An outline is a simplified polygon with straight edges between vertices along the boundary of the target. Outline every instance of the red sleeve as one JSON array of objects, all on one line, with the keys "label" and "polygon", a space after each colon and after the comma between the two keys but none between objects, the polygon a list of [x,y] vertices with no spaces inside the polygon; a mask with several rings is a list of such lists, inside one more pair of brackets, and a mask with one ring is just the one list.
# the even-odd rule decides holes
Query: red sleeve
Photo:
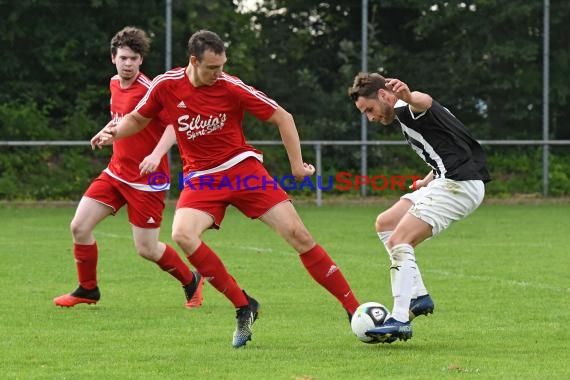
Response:
[{"label": "red sleeve", "polygon": [[167,125],[172,124],[173,124],[166,109],[163,109],[158,115],[156,118],[159,120],[161,126],[165,128],[166,128]]},{"label": "red sleeve", "polygon": [[242,82],[239,78],[224,74],[224,78],[228,81],[229,85],[233,92],[239,100],[245,111],[251,114],[260,120],[264,121],[270,118],[278,107],[279,106],[277,102],[262,92]]},{"label": "red sleeve", "polygon": [[138,112],[142,116],[146,118],[155,118],[163,111],[163,107],[160,101],[160,88],[163,83],[160,83],[159,79],[162,77],[159,74],[153,81],[150,87],[143,98],[138,103],[134,110]]}]

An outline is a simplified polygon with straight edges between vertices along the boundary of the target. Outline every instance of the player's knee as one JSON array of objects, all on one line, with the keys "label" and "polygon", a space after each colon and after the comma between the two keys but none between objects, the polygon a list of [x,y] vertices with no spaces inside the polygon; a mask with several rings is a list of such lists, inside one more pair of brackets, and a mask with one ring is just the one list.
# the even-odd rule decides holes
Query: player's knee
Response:
[{"label": "player's knee", "polygon": [[74,239],[74,241],[82,241],[86,239],[90,236],[91,232],[91,230],[85,226],[85,224],[78,220],[74,218],[70,224],[70,230],[72,235]]},{"label": "player's knee", "polygon": [[383,232],[383,222],[381,216],[383,215],[379,214],[375,221],[375,228],[376,232]]},{"label": "player's knee", "polygon": [[135,242],[135,248],[138,254],[144,258],[148,259],[149,260],[155,261],[154,259],[156,255],[156,244],[149,244],[145,242]]},{"label": "player's knee", "polygon": [[173,230],[171,236],[172,240],[178,244],[185,243],[188,239],[187,234],[186,234],[181,231],[177,230]]},{"label": "player's knee", "polygon": [[411,244],[412,243],[409,238],[406,238],[405,236],[397,234],[398,233],[393,233],[389,238],[386,245],[388,249],[392,250],[395,247],[402,244]]},{"label": "player's knee", "polygon": [[293,244],[295,246],[311,246],[315,244],[313,238],[305,226],[301,223],[293,225],[289,232],[289,239]]},{"label": "player's knee", "polygon": [[188,231],[178,230],[174,229],[172,233],[172,240],[179,246],[187,253],[192,252],[197,248],[200,242],[199,237],[194,235]]},{"label": "player's knee", "polygon": [[386,246],[386,247],[391,251],[394,246],[399,244],[400,241],[399,240],[397,237],[395,239],[393,234],[392,237],[391,235],[387,241]]},{"label": "player's knee", "polygon": [[390,221],[388,216],[386,213],[382,213],[377,216],[375,223],[376,232],[390,231],[394,228],[391,225],[391,221]]}]

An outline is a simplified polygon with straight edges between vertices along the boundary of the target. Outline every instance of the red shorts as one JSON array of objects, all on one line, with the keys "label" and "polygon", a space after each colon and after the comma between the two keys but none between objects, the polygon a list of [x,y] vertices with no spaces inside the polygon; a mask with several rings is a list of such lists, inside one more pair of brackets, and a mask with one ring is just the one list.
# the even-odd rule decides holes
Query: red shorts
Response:
[{"label": "red shorts", "polygon": [[235,206],[245,215],[253,219],[259,218],[276,205],[290,200],[287,194],[269,174],[260,161],[254,158],[248,158],[229,169],[215,173],[204,175],[197,178],[187,178],[177,204],[176,208],[190,208],[199,210],[211,215],[214,220],[213,228],[219,228],[224,217],[226,208],[230,205]]},{"label": "red shorts", "polygon": [[106,173],[102,172],[99,177],[94,180],[86,191],[84,196],[95,200],[112,208],[115,215],[123,205],[127,204],[127,209],[129,222],[134,225],[141,228],[159,228],[162,220],[162,216],[165,205],[164,201],[165,195],[165,191],[151,192],[138,190],[110,176]]}]

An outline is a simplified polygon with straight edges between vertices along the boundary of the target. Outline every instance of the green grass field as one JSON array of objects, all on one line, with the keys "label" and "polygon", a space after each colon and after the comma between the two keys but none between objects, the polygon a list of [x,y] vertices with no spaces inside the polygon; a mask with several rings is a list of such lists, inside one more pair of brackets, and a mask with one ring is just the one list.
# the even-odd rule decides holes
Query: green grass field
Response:
[{"label": "green grass field", "polygon": [[[570,237],[570,204],[518,205],[483,205],[476,213],[415,250],[424,279],[437,306],[434,315],[415,319],[413,339],[384,346],[361,344],[351,333],[346,315],[340,305],[311,279],[292,250],[262,223],[247,219],[231,208],[220,231],[208,231],[204,239],[225,261],[228,268],[244,288],[262,303],[262,313],[254,328],[253,341],[238,351],[230,346],[236,315],[230,303],[209,285],[205,285],[203,307],[195,310],[185,310],[183,292],[175,280],[135,254],[124,209],[118,216],[104,221],[96,231],[100,250],[99,279],[103,299],[95,306],[80,305],[70,309],[55,308],[51,298],[74,289],[76,278],[68,226],[75,208],[13,208],[0,205],[0,335],[0,378],[9,379],[300,379],[570,379]],[[375,215],[386,206],[302,206],[297,207],[309,229],[340,266],[361,302],[378,301],[392,307],[387,256],[373,230]],[[171,207],[167,209],[161,237],[170,243]]]}]

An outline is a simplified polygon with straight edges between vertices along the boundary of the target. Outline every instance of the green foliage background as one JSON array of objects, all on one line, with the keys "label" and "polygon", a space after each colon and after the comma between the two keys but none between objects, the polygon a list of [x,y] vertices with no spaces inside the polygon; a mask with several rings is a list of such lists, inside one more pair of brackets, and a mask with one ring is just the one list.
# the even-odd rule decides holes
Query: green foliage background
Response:
[{"label": "green foliage background", "polygon": [[[478,139],[542,139],[542,0],[438,2],[385,0],[369,2],[369,70],[401,78],[413,88],[430,93],[463,121]],[[108,121],[108,80],[115,72],[109,56],[109,40],[116,31],[129,24],[144,28],[153,36],[153,48],[143,64],[143,72],[152,77],[165,71],[165,1],[67,0],[23,0],[18,2],[0,0],[0,48],[3,54],[0,69],[0,141],[25,140],[87,140]],[[360,140],[360,118],[345,93],[360,68],[361,3],[356,1],[278,0],[261,1],[259,7],[244,13],[239,0],[213,0],[206,2],[172,0],[172,66],[187,65],[186,46],[188,37],[199,28],[213,29],[229,43],[227,71],[269,94],[294,115],[303,140]],[[88,147],[0,147],[0,199],[77,199],[91,180],[105,167],[110,151],[92,153]],[[551,2],[550,139],[570,139],[569,111],[570,43],[565,27],[570,21],[570,2]],[[507,148],[494,146],[488,148],[490,168],[495,179],[487,190],[492,195],[541,192],[541,149],[534,147]],[[424,173],[426,169],[413,152],[405,147],[369,148],[369,173]],[[570,195],[570,155],[568,145],[551,149],[550,195]],[[324,172],[359,171],[359,148],[326,147],[324,159]],[[277,129],[247,117],[246,136],[253,140],[279,140]],[[283,175],[290,170],[282,148],[266,148],[266,162],[272,173]],[[400,140],[401,136],[397,129],[369,126],[368,140]],[[306,160],[313,160],[314,152],[306,147]],[[173,173],[178,172],[177,160],[173,159]]]}]

